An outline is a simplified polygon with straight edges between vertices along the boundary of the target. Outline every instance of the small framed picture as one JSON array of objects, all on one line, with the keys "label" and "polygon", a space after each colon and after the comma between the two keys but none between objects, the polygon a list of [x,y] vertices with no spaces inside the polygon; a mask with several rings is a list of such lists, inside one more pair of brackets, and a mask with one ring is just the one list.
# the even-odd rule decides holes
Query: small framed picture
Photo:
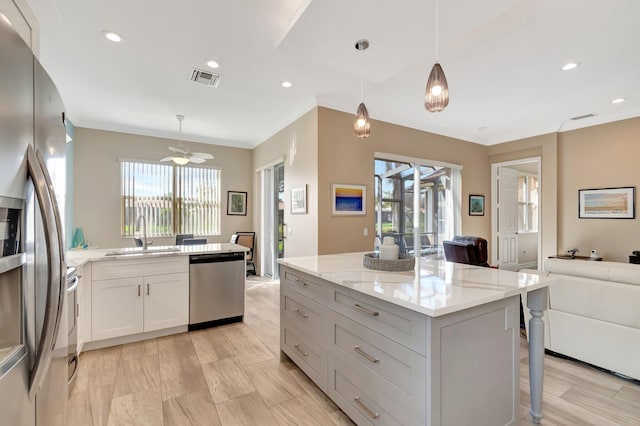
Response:
[{"label": "small framed picture", "polygon": [[469,216],[484,216],[485,212],[485,195],[477,195],[469,194]]},{"label": "small framed picture", "polygon": [[332,215],[366,215],[366,185],[332,184]]},{"label": "small framed picture", "polygon": [[293,187],[291,189],[291,214],[307,214],[307,184],[299,186]]},{"label": "small framed picture", "polygon": [[635,187],[621,187],[618,188],[583,189],[579,190],[579,218],[631,219],[635,219]]},{"label": "small framed picture", "polygon": [[247,192],[229,191],[228,190],[227,208],[227,215],[240,215],[247,216]]}]

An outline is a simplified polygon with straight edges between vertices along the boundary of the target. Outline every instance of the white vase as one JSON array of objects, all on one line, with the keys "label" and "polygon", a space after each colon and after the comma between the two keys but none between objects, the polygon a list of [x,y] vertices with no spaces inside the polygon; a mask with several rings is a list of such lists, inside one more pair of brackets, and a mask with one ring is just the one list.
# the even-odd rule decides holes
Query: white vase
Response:
[{"label": "white vase", "polygon": [[383,243],[380,248],[379,258],[385,260],[394,260],[399,258],[399,246],[395,242],[393,237],[388,236],[383,238]]}]

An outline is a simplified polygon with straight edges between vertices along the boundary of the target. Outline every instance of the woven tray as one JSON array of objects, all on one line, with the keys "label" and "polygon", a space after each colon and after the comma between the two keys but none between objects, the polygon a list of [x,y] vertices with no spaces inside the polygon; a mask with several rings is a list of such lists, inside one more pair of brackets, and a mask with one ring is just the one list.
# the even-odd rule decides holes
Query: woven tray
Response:
[{"label": "woven tray", "polygon": [[400,255],[399,259],[390,260],[380,259],[378,253],[366,253],[363,258],[363,265],[365,268],[382,271],[406,271],[414,269],[415,265],[415,258],[408,255]]}]

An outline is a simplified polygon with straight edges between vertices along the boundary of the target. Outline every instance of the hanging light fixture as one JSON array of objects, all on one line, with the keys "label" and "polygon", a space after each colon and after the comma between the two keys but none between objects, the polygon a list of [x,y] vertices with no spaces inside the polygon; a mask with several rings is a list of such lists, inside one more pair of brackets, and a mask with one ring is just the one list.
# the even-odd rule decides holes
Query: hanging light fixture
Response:
[{"label": "hanging light fixture", "polygon": [[361,101],[357,109],[354,124],[354,135],[360,139],[364,139],[370,137],[370,124],[368,111],[363,101],[363,90],[364,58],[364,52],[369,46],[369,41],[365,39],[360,39],[355,44],[355,48],[362,52],[361,75]]},{"label": "hanging light fixture", "polygon": [[448,84],[443,70],[438,61],[438,41],[439,31],[438,0],[435,0],[435,29],[436,51],[436,61],[429,75],[426,88],[425,99],[424,105],[428,112],[439,112],[445,109],[449,102]]},{"label": "hanging light fixture", "polygon": [[194,163],[199,164],[204,162],[209,159],[214,159],[213,155],[207,153],[195,152],[191,152],[182,142],[182,123],[185,119],[184,115],[175,115],[179,123],[179,135],[180,137],[178,146],[174,147],[171,146],[168,148],[171,153],[166,157],[161,159],[161,162],[166,162],[171,161],[178,165],[185,165],[189,163]]}]

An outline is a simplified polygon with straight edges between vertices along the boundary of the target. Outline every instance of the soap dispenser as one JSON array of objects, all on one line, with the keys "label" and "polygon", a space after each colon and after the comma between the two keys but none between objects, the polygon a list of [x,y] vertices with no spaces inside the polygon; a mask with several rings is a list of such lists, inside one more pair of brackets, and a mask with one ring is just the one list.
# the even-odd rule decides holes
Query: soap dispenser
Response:
[{"label": "soap dispenser", "polygon": [[385,260],[395,260],[399,259],[399,246],[395,242],[394,238],[391,236],[387,236],[383,238],[383,243],[380,247],[380,253],[379,258]]}]

